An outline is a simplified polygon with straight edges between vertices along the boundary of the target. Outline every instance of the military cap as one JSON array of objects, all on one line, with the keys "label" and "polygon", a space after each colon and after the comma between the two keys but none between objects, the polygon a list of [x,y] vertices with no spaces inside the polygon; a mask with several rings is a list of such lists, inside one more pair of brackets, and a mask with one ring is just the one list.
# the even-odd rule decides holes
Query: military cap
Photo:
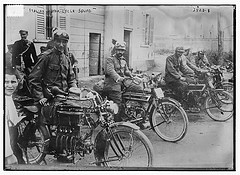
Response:
[{"label": "military cap", "polygon": [[117,42],[115,46],[115,49],[120,50],[126,50],[126,43],[124,42]]},{"label": "military cap", "polygon": [[184,53],[185,51],[183,47],[176,47],[175,51],[178,52]]},{"label": "military cap", "polygon": [[28,33],[28,31],[26,30],[20,30],[19,32],[20,34],[25,33],[29,34]]},{"label": "military cap", "polygon": [[65,40],[68,41],[69,40],[69,36],[67,32],[63,30],[56,30],[56,32],[54,34],[54,40],[57,39]]},{"label": "military cap", "polygon": [[204,54],[204,50],[199,50],[198,53],[203,55]]}]

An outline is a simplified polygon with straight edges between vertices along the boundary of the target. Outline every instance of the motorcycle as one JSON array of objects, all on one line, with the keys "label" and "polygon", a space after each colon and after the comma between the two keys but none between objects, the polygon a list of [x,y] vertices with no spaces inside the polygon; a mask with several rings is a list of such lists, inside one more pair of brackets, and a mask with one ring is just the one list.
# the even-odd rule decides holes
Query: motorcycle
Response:
[{"label": "motorcycle", "polygon": [[26,117],[17,125],[20,132],[18,143],[22,149],[24,154],[24,159],[27,164],[47,164],[46,155],[53,155],[57,158],[64,156],[71,160],[71,163],[75,163],[88,154],[94,153],[95,161],[90,163],[98,166],[117,167],[115,166],[126,167],[152,167],[154,158],[153,151],[153,146],[149,140],[139,129],[139,127],[131,123],[123,122],[113,122],[113,116],[118,110],[117,105],[111,101],[102,99],[97,92],[86,88],[81,89],[77,88],[70,88],[69,93],[66,93],[54,87],[51,91],[55,100],[57,100],[56,104],[53,108],[52,113],[47,112],[48,116],[46,121],[39,113],[44,114],[43,107],[39,111],[36,105],[33,105],[33,102],[31,98],[25,99],[14,99],[21,114]]},{"label": "motorcycle", "polygon": [[210,73],[212,74],[213,80],[213,84],[216,89],[223,89],[231,94],[233,94],[233,82],[229,81],[225,81],[223,77],[223,73],[220,66],[214,65],[209,68]]},{"label": "motorcycle", "polygon": [[212,71],[210,74],[211,80],[207,81],[198,81],[196,76],[193,81],[196,82],[192,84],[188,84],[188,88],[186,92],[185,96],[183,99],[179,99],[176,93],[174,92],[169,88],[167,86],[163,77],[161,73],[157,74],[155,77],[155,81],[156,81],[158,85],[157,86],[162,88],[165,96],[173,98],[178,100],[182,104],[184,109],[188,112],[193,113],[199,113],[203,110],[206,111],[209,117],[216,121],[226,121],[233,117],[233,96],[228,92],[223,89],[219,89],[214,87],[215,85],[217,88],[218,84],[216,80],[218,78],[213,76],[215,76]]},{"label": "motorcycle", "polygon": [[[123,121],[131,122],[137,125],[142,129],[146,129],[149,128],[145,126],[145,123],[150,122],[150,127],[160,138],[166,141],[172,142],[176,142],[184,138],[187,132],[188,124],[188,118],[186,113],[182,107],[180,103],[173,99],[168,97],[164,97],[163,93],[161,89],[156,87],[150,75],[144,74],[140,74],[131,78],[126,76],[123,81],[122,100],[123,108],[124,108],[122,116]],[[128,88],[134,84],[143,86],[143,90],[138,92],[128,91]],[[99,92],[103,97],[106,97],[103,88],[97,88],[103,91]]]}]

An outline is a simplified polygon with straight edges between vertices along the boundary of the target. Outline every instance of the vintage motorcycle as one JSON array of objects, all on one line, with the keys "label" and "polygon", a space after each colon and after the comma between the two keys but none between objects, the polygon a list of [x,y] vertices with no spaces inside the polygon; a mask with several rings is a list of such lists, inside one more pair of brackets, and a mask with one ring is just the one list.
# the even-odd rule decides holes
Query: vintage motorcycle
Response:
[{"label": "vintage motorcycle", "polygon": [[216,89],[223,89],[231,94],[233,94],[233,82],[229,81],[225,81],[223,75],[223,73],[220,66],[214,65],[209,68],[209,71],[212,75],[213,80],[213,84]]},{"label": "vintage motorcycle", "polygon": [[[147,129],[144,124],[148,121],[150,122],[150,129],[156,132],[159,137],[166,141],[172,142],[176,142],[184,138],[187,132],[188,124],[188,118],[186,113],[182,107],[180,103],[173,99],[168,97],[164,97],[163,93],[161,89],[156,87],[150,75],[144,74],[139,74],[132,78],[126,76],[123,81],[122,102],[123,102],[124,114],[122,114],[122,119],[140,126],[141,129]],[[143,90],[138,92],[128,91],[128,89],[132,84],[141,85]],[[104,97],[102,98],[106,97],[104,91],[98,91]]]},{"label": "vintage motorcycle", "polygon": [[[157,86],[162,88],[165,96],[171,97],[176,99],[182,104],[184,109],[188,112],[201,112],[201,110],[205,110],[210,118],[211,118],[216,121],[225,121],[230,119],[233,115],[233,96],[228,92],[223,89],[213,87],[218,85],[216,80],[214,80],[215,72],[214,74],[213,71],[209,73],[214,77],[210,79],[212,80],[199,82],[198,84],[197,77],[192,78],[195,83],[191,84],[188,85],[188,89],[184,98],[182,99],[178,99],[178,96],[169,88],[167,86],[163,77],[161,73],[156,74],[155,77],[155,81],[158,85]],[[196,110],[191,110],[193,109],[198,109]]]},{"label": "vintage motorcycle", "polygon": [[18,142],[24,153],[24,158],[28,164],[37,164],[48,163],[45,159],[46,155],[54,155],[54,157],[64,156],[71,160],[75,163],[86,155],[94,152],[95,161],[90,163],[98,166],[119,167],[151,167],[153,164],[153,146],[147,137],[140,131],[138,126],[128,122],[113,122],[113,116],[118,110],[117,105],[112,102],[107,100],[103,101],[97,92],[86,88],[80,90],[79,88],[70,88],[69,93],[63,92],[57,88],[53,88],[51,92],[57,101],[53,111],[47,118],[49,120],[45,120],[39,113],[43,114],[43,110],[39,111],[36,105],[33,105],[33,102],[31,98],[25,99],[17,98],[15,99],[18,109],[20,109],[19,114],[27,116],[17,125],[20,131]]}]

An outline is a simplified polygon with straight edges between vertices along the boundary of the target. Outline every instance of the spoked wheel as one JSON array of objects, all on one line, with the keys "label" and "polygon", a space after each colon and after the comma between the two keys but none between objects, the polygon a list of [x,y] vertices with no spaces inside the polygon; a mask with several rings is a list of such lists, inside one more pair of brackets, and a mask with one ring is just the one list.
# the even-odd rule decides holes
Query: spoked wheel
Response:
[{"label": "spoked wheel", "polygon": [[134,129],[129,127],[118,127],[110,129],[112,133],[111,135],[107,142],[104,153],[104,160],[105,160],[103,164],[104,166],[113,167],[151,167],[153,164],[153,148],[151,143],[147,137],[139,130]]},{"label": "spoked wheel", "polygon": [[232,95],[233,93],[233,83],[229,82],[223,82],[222,85],[224,90],[228,92]]},{"label": "spoked wheel", "polygon": [[185,135],[187,131],[188,125],[188,118],[186,113],[184,109],[181,107],[170,101],[160,101],[157,108],[155,110],[152,117],[152,126],[159,137],[166,141],[172,142],[176,142],[184,138]]},{"label": "spoked wheel", "polygon": [[225,121],[230,119],[233,115],[233,96],[229,93],[225,91],[215,91],[212,95],[206,98],[205,106],[207,114],[214,120],[219,121]]},{"label": "spoked wheel", "polygon": [[39,164],[43,162],[46,155],[46,151],[48,147],[48,141],[49,135],[45,127],[43,126],[36,126],[34,130],[33,131],[31,130],[26,133],[24,130],[26,131],[27,127],[33,127],[29,125],[35,125],[35,124],[28,122],[26,125],[26,120],[25,122],[21,122],[19,126],[23,131],[23,135],[21,137],[20,135],[19,144],[23,151],[23,158],[27,164]]}]

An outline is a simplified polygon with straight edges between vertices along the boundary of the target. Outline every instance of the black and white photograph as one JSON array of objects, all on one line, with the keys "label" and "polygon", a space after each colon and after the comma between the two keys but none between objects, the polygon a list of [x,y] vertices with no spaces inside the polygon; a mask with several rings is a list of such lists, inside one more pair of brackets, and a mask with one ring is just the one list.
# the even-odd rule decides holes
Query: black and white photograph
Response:
[{"label": "black and white photograph", "polygon": [[222,171],[227,173],[236,171],[236,42],[236,4],[160,4],[104,4],[69,4],[66,0],[65,4],[3,4],[3,95],[3,118],[2,131],[3,143],[2,166],[4,172],[31,171],[89,171]]}]

